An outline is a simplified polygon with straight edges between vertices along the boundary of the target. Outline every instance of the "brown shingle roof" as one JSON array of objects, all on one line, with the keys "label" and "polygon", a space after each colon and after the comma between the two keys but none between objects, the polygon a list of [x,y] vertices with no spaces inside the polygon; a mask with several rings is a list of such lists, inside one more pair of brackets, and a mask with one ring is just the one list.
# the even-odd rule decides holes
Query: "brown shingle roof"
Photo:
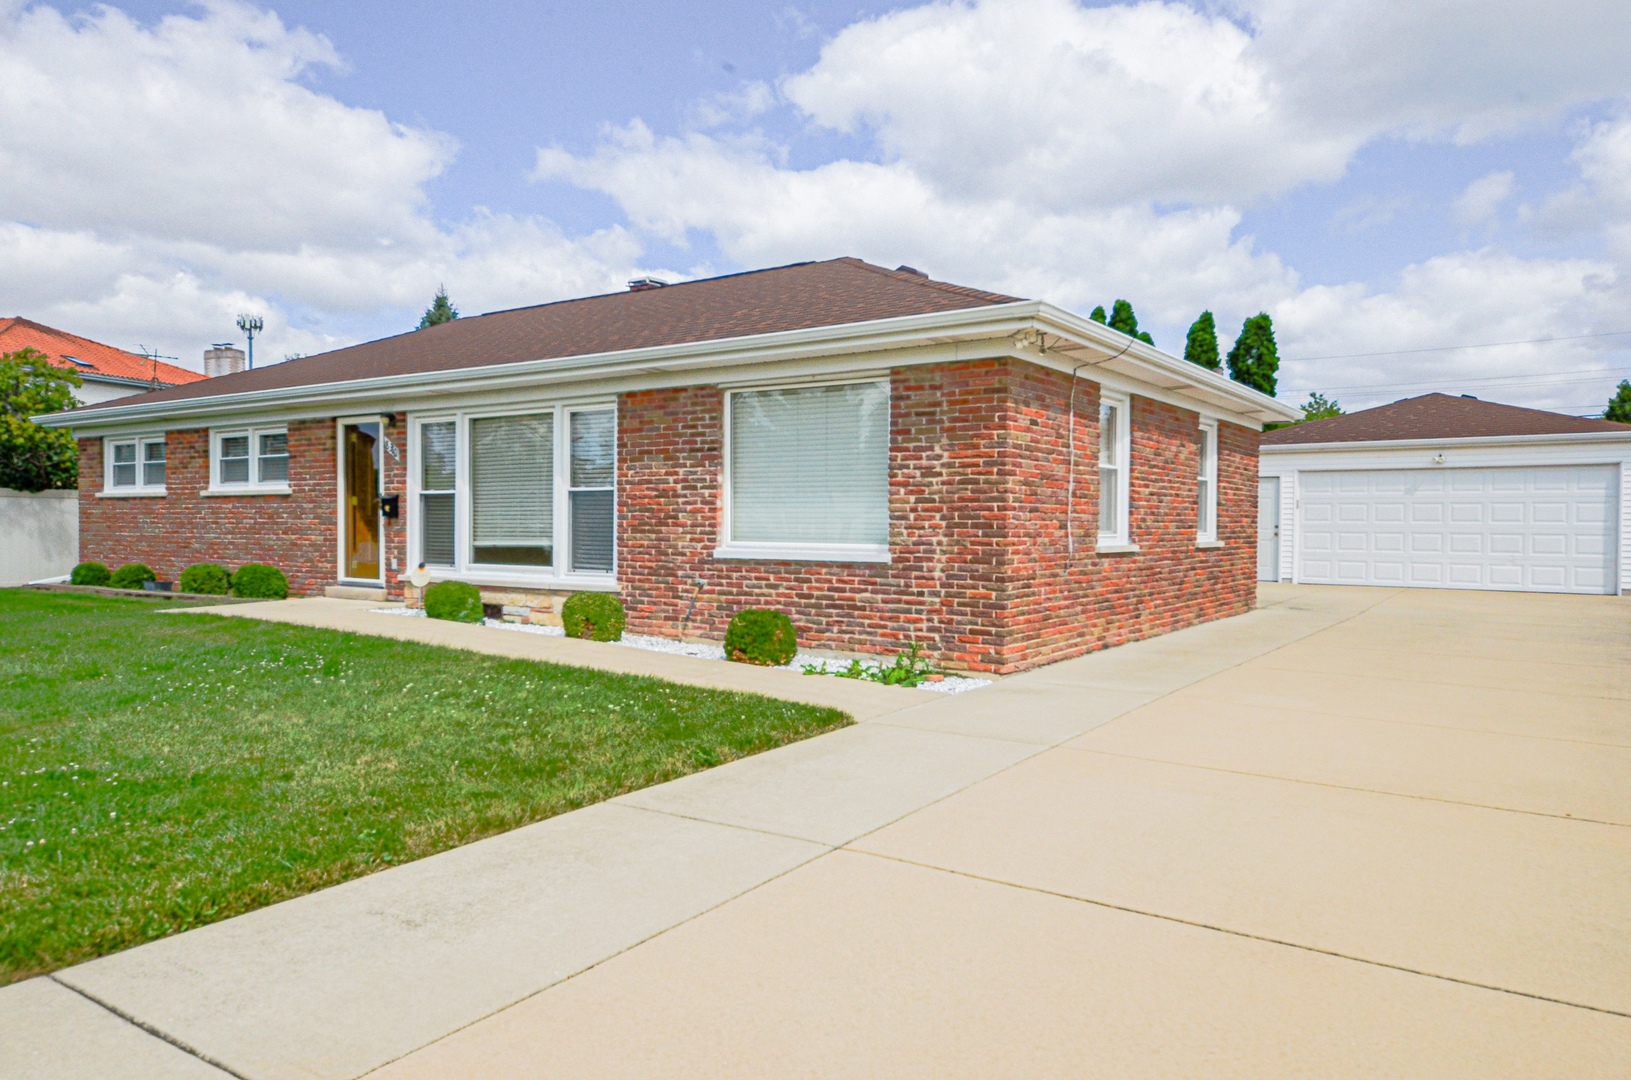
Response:
[{"label": "brown shingle roof", "polygon": [[19,317],[0,319],[0,354],[16,353],[25,348],[33,348],[44,354],[56,366],[76,370],[83,375],[94,374],[147,382],[156,376],[161,386],[172,386],[205,380],[204,375],[109,346]]},{"label": "brown shingle roof", "polygon": [[1299,424],[1263,434],[1263,446],[1351,442],[1492,437],[1600,432],[1631,434],[1631,425],[1585,418],[1443,394],[1433,393],[1346,415]]},{"label": "brown shingle roof", "polygon": [[840,258],[491,313],[330,352],[212,379],[205,383],[118,400],[120,406],[391,376],[425,373],[714,340],[963,309],[1013,302],[1016,298],[935,281],[907,268],[892,271],[851,258]]}]

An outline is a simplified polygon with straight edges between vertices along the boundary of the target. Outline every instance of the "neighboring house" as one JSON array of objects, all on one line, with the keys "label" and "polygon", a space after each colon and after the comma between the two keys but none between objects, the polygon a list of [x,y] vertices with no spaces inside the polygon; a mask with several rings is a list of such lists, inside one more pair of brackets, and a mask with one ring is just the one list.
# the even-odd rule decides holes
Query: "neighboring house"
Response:
[{"label": "neighboring house", "polygon": [[1624,554],[1631,548],[1631,426],[1440,394],[1429,394],[1361,412],[1282,428],[1263,435],[1260,471],[1259,579],[1306,583],[1612,594],[1631,588],[1631,569]]},{"label": "neighboring house", "polygon": [[266,562],[284,569],[296,593],[412,598],[404,576],[422,562],[433,579],[472,581],[506,618],[551,622],[572,590],[619,592],[631,632],[718,638],[736,610],[761,605],[790,613],[806,646],[879,651],[918,641],[948,666],[1004,672],[1247,610],[1254,604],[1257,449],[1261,423],[1297,415],[1271,398],[1053,306],[932,281],[918,272],[839,258],[662,287],[636,281],[628,292],[499,312],[49,418],[81,439],[82,556],[115,565],[138,558],[172,580],[191,562]]},{"label": "neighboring house", "polygon": [[74,395],[82,404],[93,405],[150,391],[155,387],[166,388],[204,380],[204,375],[106,345],[18,317],[0,319],[0,354],[14,353],[26,348],[33,348],[46,355],[55,366],[76,370],[84,382]]}]

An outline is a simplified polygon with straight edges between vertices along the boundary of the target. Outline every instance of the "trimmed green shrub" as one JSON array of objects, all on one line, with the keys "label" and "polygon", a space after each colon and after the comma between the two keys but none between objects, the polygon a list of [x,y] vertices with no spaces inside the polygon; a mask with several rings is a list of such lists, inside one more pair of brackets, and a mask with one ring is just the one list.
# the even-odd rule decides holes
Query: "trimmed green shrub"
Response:
[{"label": "trimmed green shrub", "polygon": [[464,582],[444,581],[429,586],[424,593],[424,607],[427,617],[469,623],[480,623],[483,619],[483,609],[479,589],[475,586]]},{"label": "trimmed green shrub", "polygon": [[609,593],[579,592],[569,597],[563,606],[561,614],[566,636],[601,641],[620,641],[626,622],[624,608],[617,596]]},{"label": "trimmed green shrub", "polygon": [[796,634],[790,618],[784,613],[768,609],[746,609],[734,615],[727,629],[724,645],[727,659],[764,666],[780,666],[788,664],[796,654]]},{"label": "trimmed green shrub", "polygon": [[70,579],[71,584],[87,586],[108,586],[111,576],[109,568],[104,564],[97,562],[86,562],[78,565],[73,569]]},{"label": "trimmed green shrub", "polygon": [[113,588],[141,590],[144,582],[157,580],[155,572],[145,564],[133,563],[122,566],[111,574],[108,584]]},{"label": "trimmed green shrub", "polygon": [[234,595],[243,598],[270,599],[284,600],[288,594],[288,583],[282,572],[271,566],[260,564],[246,564],[238,569],[231,577],[231,587]]},{"label": "trimmed green shrub", "polygon": [[228,572],[217,564],[195,564],[182,571],[179,580],[179,587],[181,592],[214,595],[227,595],[231,582]]}]

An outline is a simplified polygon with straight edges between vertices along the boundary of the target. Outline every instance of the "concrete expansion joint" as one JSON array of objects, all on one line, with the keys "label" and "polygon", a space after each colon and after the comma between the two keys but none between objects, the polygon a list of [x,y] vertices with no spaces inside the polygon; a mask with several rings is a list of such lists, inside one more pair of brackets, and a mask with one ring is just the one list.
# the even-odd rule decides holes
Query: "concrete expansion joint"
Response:
[{"label": "concrete expansion joint", "polygon": [[1489,991],[1630,1019],[1631,1013],[1609,1008],[1461,978],[1245,931],[1034,886],[1021,884],[881,853],[850,849],[851,853],[1031,893],[1173,923],[1372,966]]},{"label": "concrete expansion joint", "polygon": [[81,997],[144,1032],[228,1075],[241,1080],[252,1079],[158,1028],[118,1008],[90,993],[60,978],[55,974],[47,974],[46,978]]}]

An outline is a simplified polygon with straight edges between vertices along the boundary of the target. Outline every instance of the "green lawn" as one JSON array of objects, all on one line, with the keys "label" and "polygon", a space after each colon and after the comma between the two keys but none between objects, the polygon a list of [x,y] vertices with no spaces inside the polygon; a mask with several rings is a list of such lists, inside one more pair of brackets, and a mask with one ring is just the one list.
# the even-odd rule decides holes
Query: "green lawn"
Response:
[{"label": "green lawn", "polygon": [[0,985],[246,911],[850,723],[842,712],[759,697],[319,630],[203,615],[167,614],[154,602],[0,589]]}]

